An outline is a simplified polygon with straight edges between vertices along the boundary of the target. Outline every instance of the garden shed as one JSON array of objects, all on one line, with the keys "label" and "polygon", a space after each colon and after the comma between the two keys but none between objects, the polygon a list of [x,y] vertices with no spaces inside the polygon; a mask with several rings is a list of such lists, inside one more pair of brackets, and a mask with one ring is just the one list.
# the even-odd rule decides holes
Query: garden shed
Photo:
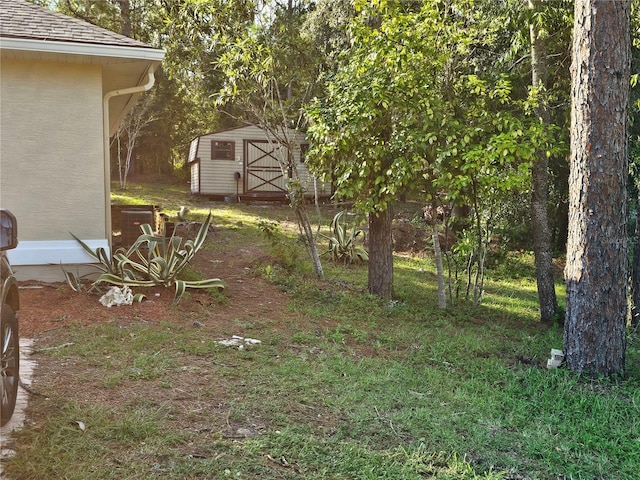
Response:
[{"label": "garden shed", "polygon": [[[206,196],[213,200],[241,201],[254,200],[286,200],[287,182],[292,173],[282,170],[280,161],[287,153],[287,149],[273,138],[262,128],[253,125],[233,128],[205,134],[193,139],[190,146],[189,161],[191,180],[191,193]],[[287,136],[294,139],[293,157],[306,196],[313,197],[316,187],[319,197],[328,198],[332,193],[330,184],[317,181],[310,173],[305,163],[305,156],[308,145],[304,133],[292,131]]]}]

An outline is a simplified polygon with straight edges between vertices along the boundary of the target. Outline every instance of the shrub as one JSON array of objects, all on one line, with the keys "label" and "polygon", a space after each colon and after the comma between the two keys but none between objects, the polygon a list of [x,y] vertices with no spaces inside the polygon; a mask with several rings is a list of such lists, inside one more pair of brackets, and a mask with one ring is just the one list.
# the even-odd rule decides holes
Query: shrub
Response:
[{"label": "shrub", "polygon": [[[109,255],[102,247],[94,251],[77,237],[71,234],[82,246],[87,253],[97,261],[96,267],[103,273],[93,282],[93,287],[105,283],[113,285],[134,287],[135,286],[175,286],[174,304],[178,303],[187,288],[202,288],[207,289],[216,288],[220,291],[225,287],[220,279],[190,280],[179,279],[180,274],[189,264],[204,243],[206,239],[211,220],[210,212],[194,240],[186,240],[183,245],[183,238],[173,235],[169,238],[154,235],[151,227],[148,223],[140,226],[142,233],[129,249],[122,247],[117,249],[113,255]],[[65,271],[66,280],[72,288],[77,289],[79,282],[75,275]]]},{"label": "shrub", "polygon": [[287,270],[291,271],[297,266],[301,251],[301,247],[305,241],[305,237],[301,236],[296,239],[291,239],[282,233],[278,222],[261,219],[258,224],[258,227],[267,241],[270,243],[270,253],[275,258],[279,265]]},{"label": "shrub", "polygon": [[[350,214],[345,211],[341,211],[333,217],[330,227],[333,236],[321,235],[329,240],[328,250],[326,253],[330,254],[334,261],[342,261],[346,264],[364,262],[368,261],[368,253],[363,245],[365,237],[364,231],[359,228],[355,219],[349,221],[344,218]],[[362,238],[358,242],[358,237]]]}]

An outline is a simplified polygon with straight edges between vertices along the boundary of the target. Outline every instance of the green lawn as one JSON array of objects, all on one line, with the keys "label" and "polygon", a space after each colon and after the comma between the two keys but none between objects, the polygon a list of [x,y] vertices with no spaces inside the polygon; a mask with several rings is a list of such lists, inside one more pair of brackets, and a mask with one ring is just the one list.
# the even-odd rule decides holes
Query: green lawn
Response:
[{"label": "green lawn", "polygon": [[[530,277],[532,256],[510,257],[488,277],[483,305],[475,309],[463,300],[443,311],[437,308],[434,267],[429,257],[398,256],[394,259],[396,300],[384,302],[365,293],[367,266],[346,267],[325,262],[326,280],[316,281],[303,251],[297,264],[273,262],[256,266],[256,272],[278,285],[288,296],[287,315],[275,329],[272,318],[235,318],[228,321],[250,325],[249,332],[263,343],[243,351],[219,345],[202,330],[161,323],[135,322],[125,328],[116,324],[73,328],[63,334],[71,346],[41,353],[39,360],[61,365],[86,365],[86,372],[73,380],[95,384],[95,399],[67,399],[64,394],[72,388],[61,373],[58,387],[48,385],[47,399],[33,400],[49,413],[16,435],[16,457],[3,463],[11,476],[27,479],[464,479],[635,479],[640,471],[640,356],[637,337],[630,335],[626,377],[616,380],[577,377],[564,369],[546,370],[550,348],[562,348],[562,329],[539,325],[534,280]],[[244,242],[260,243],[260,220],[274,215],[281,223],[293,217],[287,209],[191,202],[196,215],[212,209],[218,228],[228,228],[231,245],[210,244],[207,251],[225,256]],[[141,202],[180,205],[179,199],[142,196]],[[244,427],[247,435],[227,436],[219,424]],[[177,402],[186,384],[193,386],[189,402]],[[283,228],[284,251],[297,247]]]}]

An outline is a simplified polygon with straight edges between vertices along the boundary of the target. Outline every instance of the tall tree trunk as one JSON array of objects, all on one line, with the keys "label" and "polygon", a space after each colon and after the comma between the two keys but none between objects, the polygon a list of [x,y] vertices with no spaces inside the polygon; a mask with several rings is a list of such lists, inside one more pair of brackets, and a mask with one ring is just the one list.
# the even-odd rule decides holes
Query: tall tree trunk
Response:
[{"label": "tall tree trunk", "polygon": [[569,185],[569,229],[566,272],[567,290],[567,315],[564,334],[564,346],[568,368],[576,372],[597,372],[607,375],[622,373],[625,367],[628,259],[626,186],[628,171],[628,130],[630,74],[630,0],[575,0],[572,75],[571,151]]},{"label": "tall tree trunk", "polygon": [[[637,329],[640,325],[640,219],[636,214],[636,221],[633,244],[632,270],[631,283],[631,325]],[[637,197],[640,206],[640,184],[636,186]]]},{"label": "tall tree trunk", "polygon": [[[547,207],[548,199],[548,159],[545,151],[539,149],[532,166],[531,224],[532,228],[536,275],[541,321],[546,322],[551,322],[558,306],[556,296],[552,262],[552,249]],[[545,43],[539,27],[534,19],[530,25],[532,78],[532,87],[540,89],[539,96],[540,102],[534,111],[544,126],[550,125],[551,121],[546,102],[546,82],[547,72]],[[540,9],[542,0],[529,0],[529,8],[535,11]]]},{"label": "tall tree trunk", "polygon": [[369,214],[369,248],[368,277],[368,290],[371,294],[390,299],[393,297],[393,253],[392,230],[392,209],[389,205],[384,211],[378,212],[373,212]]},{"label": "tall tree trunk", "polygon": [[120,10],[121,34],[127,37],[131,37],[132,30],[130,0],[117,0]]}]

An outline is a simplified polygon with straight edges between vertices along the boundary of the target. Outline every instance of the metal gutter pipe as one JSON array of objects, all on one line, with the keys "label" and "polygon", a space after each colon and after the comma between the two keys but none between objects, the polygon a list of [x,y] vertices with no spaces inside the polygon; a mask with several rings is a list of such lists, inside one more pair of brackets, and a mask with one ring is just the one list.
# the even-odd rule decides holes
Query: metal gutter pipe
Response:
[{"label": "metal gutter pipe", "polygon": [[103,138],[104,160],[105,204],[105,227],[110,250],[113,250],[112,241],[112,236],[111,231],[112,225],[110,212],[111,208],[110,193],[110,155],[109,140],[110,136],[109,113],[109,102],[111,98],[119,96],[136,94],[145,92],[151,89],[155,82],[155,76],[153,70],[147,72],[148,78],[145,84],[118,90],[114,90],[106,93],[103,98]]}]

